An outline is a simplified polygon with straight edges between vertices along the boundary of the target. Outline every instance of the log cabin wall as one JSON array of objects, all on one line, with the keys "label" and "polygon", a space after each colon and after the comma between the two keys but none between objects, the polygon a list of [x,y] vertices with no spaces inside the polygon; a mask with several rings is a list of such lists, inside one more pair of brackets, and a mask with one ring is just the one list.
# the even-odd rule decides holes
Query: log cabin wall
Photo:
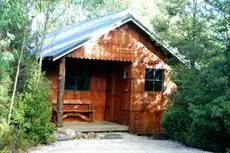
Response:
[{"label": "log cabin wall", "polygon": [[[132,24],[128,23],[113,30],[101,37],[87,43],[66,56],[68,58],[79,59],[77,60],[87,59],[92,62],[100,60],[117,62],[119,61],[132,63],[126,71],[128,71],[128,81],[124,83],[121,79],[119,84],[117,84],[117,89],[121,89],[126,90],[125,98],[120,100],[119,106],[121,109],[120,115],[108,114],[109,105],[109,101],[111,101],[111,92],[108,92],[106,84],[112,84],[112,82],[108,82],[108,73],[95,73],[92,79],[92,88],[102,92],[94,92],[90,93],[88,92],[84,93],[70,92],[65,91],[64,99],[94,99],[94,107],[98,109],[100,113],[96,113],[96,120],[108,120],[128,125],[130,131],[139,134],[152,134],[161,132],[161,128],[160,124],[162,113],[167,107],[170,101],[170,96],[176,89],[176,85],[171,81],[169,76],[171,69],[164,61],[166,60],[166,56],[158,49],[146,35],[145,33]],[[144,86],[145,82],[145,68],[157,68],[164,69],[164,88],[163,92],[145,92]],[[53,93],[52,99],[56,99],[57,75],[55,68],[57,68],[56,62],[53,62],[51,70],[48,70],[48,78],[52,81]],[[118,76],[120,72],[113,75],[116,79]],[[129,117],[122,121],[125,115]],[[119,96],[119,91],[115,89],[115,91]],[[122,85],[127,87],[121,87]]]}]

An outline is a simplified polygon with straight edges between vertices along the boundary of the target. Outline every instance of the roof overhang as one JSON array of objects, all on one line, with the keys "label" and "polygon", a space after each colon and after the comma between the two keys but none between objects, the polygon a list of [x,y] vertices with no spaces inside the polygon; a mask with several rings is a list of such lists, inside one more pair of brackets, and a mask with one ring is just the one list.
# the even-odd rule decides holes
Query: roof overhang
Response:
[{"label": "roof overhang", "polygon": [[88,34],[80,43],[74,44],[71,46],[63,50],[58,54],[51,57],[53,61],[55,61],[72,52],[81,47],[85,45],[89,42],[92,41],[97,40],[102,36],[111,31],[129,22],[131,22],[134,24],[150,37],[153,43],[157,44],[159,46],[164,50],[174,57],[179,61],[189,66],[190,60],[186,59],[186,58],[184,55],[180,54],[177,48],[172,47],[168,41],[163,41],[160,36],[151,30],[150,29],[148,23],[145,22],[137,15],[135,13],[128,10],[128,14],[127,12],[122,19],[114,23],[102,30],[97,30],[92,34]]}]

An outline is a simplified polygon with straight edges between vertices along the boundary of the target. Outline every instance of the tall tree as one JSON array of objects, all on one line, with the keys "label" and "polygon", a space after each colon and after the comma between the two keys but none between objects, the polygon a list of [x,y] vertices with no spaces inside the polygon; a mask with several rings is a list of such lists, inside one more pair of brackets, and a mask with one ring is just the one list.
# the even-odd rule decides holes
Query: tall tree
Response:
[{"label": "tall tree", "polygon": [[161,8],[167,17],[168,22],[164,23],[160,20],[153,18],[152,22],[155,30],[161,33],[162,37],[169,39],[172,46],[176,47],[193,63],[198,62],[202,69],[198,70],[179,65],[174,68],[174,78],[178,86],[178,91],[175,95],[174,100],[174,104],[164,115],[162,122],[163,126],[171,137],[172,138],[185,143],[202,148],[217,151],[226,151],[230,143],[229,139],[230,135],[230,110],[229,83],[229,39],[228,35],[230,30],[229,27],[229,12],[230,6],[228,0],[202,1],[190,1],[182,0],[181,3],[176,3],[172,0],[165,3],[160,2]]}]

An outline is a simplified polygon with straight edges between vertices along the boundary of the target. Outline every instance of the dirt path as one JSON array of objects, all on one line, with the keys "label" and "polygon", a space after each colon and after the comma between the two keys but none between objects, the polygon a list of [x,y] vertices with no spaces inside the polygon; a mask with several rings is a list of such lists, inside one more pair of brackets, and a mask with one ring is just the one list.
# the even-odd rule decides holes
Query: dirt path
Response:
[{"label": "dirt path", "polygon": [[192,148],[190,148],[181,144],[172,141],[166,140],[154,140],[148,137],[132,135],[127,133],[119,133],[122,137],[122,139],[83,139],[77,140],[63,141],[57,142],[51,145],[37,147],[30,151],[32,153],[209,153],[204,151]]}]

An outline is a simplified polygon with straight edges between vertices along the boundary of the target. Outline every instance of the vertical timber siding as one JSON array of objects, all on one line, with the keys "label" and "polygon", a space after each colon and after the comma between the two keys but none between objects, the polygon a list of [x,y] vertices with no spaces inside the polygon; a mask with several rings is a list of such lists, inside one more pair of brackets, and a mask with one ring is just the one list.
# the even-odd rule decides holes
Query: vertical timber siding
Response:
[{"label": "vertical timber siding", "polygon": [[[128,124],[130,132],[133,132],[139,134],[152,134],[161,132],[161,128],[160,123],[163,111],[166,109],[170,101],[170,95],[176,90],[176,86],[170,79],[169,75],[171,70],[170,66],[165,63],[166,57],[150,40],[147,36],[136,27],[128,23],[116,29],[93,41],[87,43],[66,56],[68,58],[79,59],[87,59],[95,62],[99,60],[102,61],[127,62],[131,63],[128,72],[128,82],[122,83],[122,80],[119,84],[128,84],[130,88],[126,94],[123,99],[120,100],[125,102],[120,104],[121,109],[120,124]],[[72,92],[64,91],[64,99],[86,99],[93,100],[93,105],[96,110],[96,120],[104,120],[110,118],[106,111],[108,96],[106,89],[106,85],[108,77],[106,73],[101,72],[93,73],[92,83],[91,81],[92,92]],[[164,69],[165,76],[164,81],[164,92],[144,92],[145,70],[147,68],[159,68]],[[54,100],[57,96],[57,70],[55,70],[57,66],[55,61],[47,72],[48,77],[52,82],[53,95],[52,97]],[[121,116],[129,116],[122,121],[123,117]],[[127,87],[119,87],[124,89]],[[103,71],[103,64],[101,68]]]}]

